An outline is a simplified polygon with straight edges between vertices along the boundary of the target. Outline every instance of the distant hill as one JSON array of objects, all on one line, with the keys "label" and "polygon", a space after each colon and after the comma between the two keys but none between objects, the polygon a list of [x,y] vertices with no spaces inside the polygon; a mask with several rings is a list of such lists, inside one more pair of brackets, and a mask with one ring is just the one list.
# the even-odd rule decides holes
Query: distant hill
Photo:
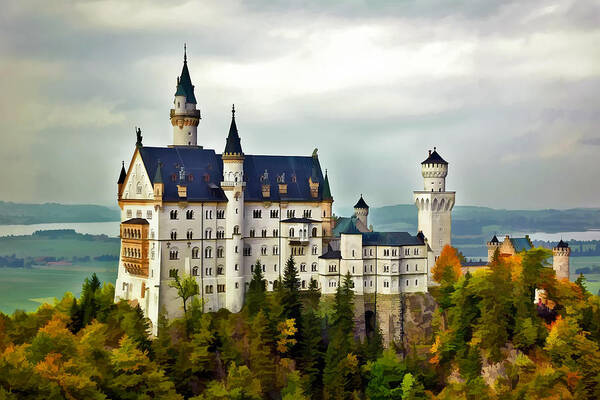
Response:
[{"label": "distant hill", "polygon": [[33,204],[6,202],[0,201],[0,225],[22,224],[58,223],[81,222],[99,222],[118,221],[120,216],[118,209],[95,205],[68,205],[55,203]]},{"label": "distant hill", "polygon": [[[461,237],[468,236],[477,236],[494,232],[512,232],[516,231],[533,232],[546,232],[551,233],[573,231],[584,231],[592,229],[600,229],[600,208],[579,208],[563,210],[548,209],[544,210],[510,210],[471,206],[455,206],[452,213],[453,221],[452,228],[453,236]],[[417,227],[417,211],[415,205],[397,205],[370,209],[369,221],[378,230],[388,231],[393,230],[404,230],[415,231]]]}]

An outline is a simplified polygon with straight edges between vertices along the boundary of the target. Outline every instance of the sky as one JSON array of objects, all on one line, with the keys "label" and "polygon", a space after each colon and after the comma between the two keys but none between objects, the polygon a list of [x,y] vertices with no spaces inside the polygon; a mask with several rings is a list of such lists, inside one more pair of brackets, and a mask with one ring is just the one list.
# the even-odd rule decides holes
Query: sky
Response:
[{"label": "sky", "polygon": [[488,0],[300,1],[255,0],[247,1],[8,1],[3,3],[0,19],[0,201],[116,204],[116,184],[122,159],[129,163],[135,147],[134,126],[141,126],[145,145],[166,146],[173,140],[169,116],[186,42],[189,69],[203,118],[198,129],[198,145],[223,151],[234,102],[243,149],[248,154],[310,155],[316,147],[322,167],[328,169],[335,210],[349,210],[362,193],[371,207],[412,203],[412,192],[423,187],[420,164],[433,146],[450,163],[446,190],[456,190],[457,204],[516,209],[599,207],[598,154],[600,150],[600,1],[581,0],[533,1]]}]

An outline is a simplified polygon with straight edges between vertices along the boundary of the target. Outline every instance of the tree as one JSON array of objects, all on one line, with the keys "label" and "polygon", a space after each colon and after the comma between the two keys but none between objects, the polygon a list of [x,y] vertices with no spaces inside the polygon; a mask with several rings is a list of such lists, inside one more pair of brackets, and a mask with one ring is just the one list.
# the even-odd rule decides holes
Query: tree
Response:
[{"label": "tree", "polygon": [[187,313],[187,301],[191,298],[199,294],[199,289],[198,285],[196,281],[192,276],[185,274],[181,277],[177,274],[176,274],[173,280],[169,282],[169,286],[177,290],[177,296],[182,300],[184,313],[184,317],[186,325],[186,333],[189,335],[190,330]]},{"label": "tree", "polygon": [[257,259],[252,271],[253,273],[251,282],[250,282],[248,290],[246,294],[246,307],[250,316],[254,316],[259,311],[265,307],[266,301],[266,281],[265,281],[260,260]]},{"label": "tree", "polygon": [[432,270],[432,276],[434,280],[439,283],[443,281],[451,283],[455,283],[462,274],[461,270],[462,266],[456,249],[449,245],[445,245]]},{"label": "tree", "polygon": [[[293,319],[299,329],[297,331],[295,337],[297,342],[302,340],[302,334],[300,323],[301,319],[302,305],[300,298],[300,280],[293,256],[290,255],[289,259],[287,260],[282,283],[281,300],[283,311],[282,319]],[[291,348],[290,355],[293,359],[298,359],[299,355],[299,346],[295,345]]]}]

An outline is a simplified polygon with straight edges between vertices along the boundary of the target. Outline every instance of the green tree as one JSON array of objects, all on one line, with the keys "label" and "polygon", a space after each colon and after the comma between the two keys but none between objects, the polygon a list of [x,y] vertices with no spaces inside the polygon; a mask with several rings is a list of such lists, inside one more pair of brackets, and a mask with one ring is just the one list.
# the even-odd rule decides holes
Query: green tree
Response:
[{"label": "green tree", "polygon": [[260,310],[265,308],[266,302],[266,281],[265,281],[260,260],[257,259],[252,271],[253,272],[252,277],[246,296],[246,307],[250,316],[256,315]]},{"label": "green tree", "polygon": [[177,273],[173,280],[169,282],[169,286],[177,290],[177,295],[182,301],[184,313],[184,318],[186,325],[186,332],[189,336],[190,330],[190,326],[187,313],[187,303],[189,299],[199,294],[199,289],[198,285],[196,281],[192,276],[185,274],[180,277]]}]

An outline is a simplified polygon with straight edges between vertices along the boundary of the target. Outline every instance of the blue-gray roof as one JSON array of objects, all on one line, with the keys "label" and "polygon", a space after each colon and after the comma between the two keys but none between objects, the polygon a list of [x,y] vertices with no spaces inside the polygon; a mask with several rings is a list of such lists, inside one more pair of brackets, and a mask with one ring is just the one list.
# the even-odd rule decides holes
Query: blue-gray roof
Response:
[{"label": "blue-gray roof", "polygon": [[335,226],[333,230],[333,236],[339,237],[341,233],[350,229],[350,225],[354,226],[355,230],[356,228],[356,218],[357,217],[354,216],[350,217],[339,217],[336,222]]},{"label": "blue-gray roof", "polygon": [[437,152],[435,146],[433,152],[430,151],[428,158],[421,163],[423,164],[448,164]]},{"label": "blue-gray roof", "polygon": [[[244,159],[244,173],[246,182],[245,201],[321,201],[323,190],[323,177],[318,158],[309,156],[284,156],[246,155]],[[223,173],[223,163],[220,154],[216,154],[213,150],[191,147],[177,146],[179,147],[141,147],[139,150],[149,177],[156,177],[159,159],[161,163],[161,174],[164,185],[164,201],[175,201],[179,200],[177,189],[181,167],[183,167],[186,175],[187,195],[187,201],[228,201],[220,185]],[[268,181],[271,185],[270,196],[267,200],[262,195],[262,185],[261,178],[266,169],[269,176]],[[314,172],[320,184],[317,198],[313,198],[310,192],[309,179]],[[277,177],[284,174],[287,185],[287,195],[279,194]]]},{"label": "blue-gray roof", "polygon": [[363,246],[383,245],[390,246],[422,245],[425,243],[417,236],[413,236],[407,232],[363,232]]},{"label": "blue-gray roof", "polygon": [[516,253],[520,253],[521,251],[525,251],[529,250],[534,247],[533,246],[531,242],[528,238],[524,237],[525,238],[510,238],[510,240],[516,252]]}]

